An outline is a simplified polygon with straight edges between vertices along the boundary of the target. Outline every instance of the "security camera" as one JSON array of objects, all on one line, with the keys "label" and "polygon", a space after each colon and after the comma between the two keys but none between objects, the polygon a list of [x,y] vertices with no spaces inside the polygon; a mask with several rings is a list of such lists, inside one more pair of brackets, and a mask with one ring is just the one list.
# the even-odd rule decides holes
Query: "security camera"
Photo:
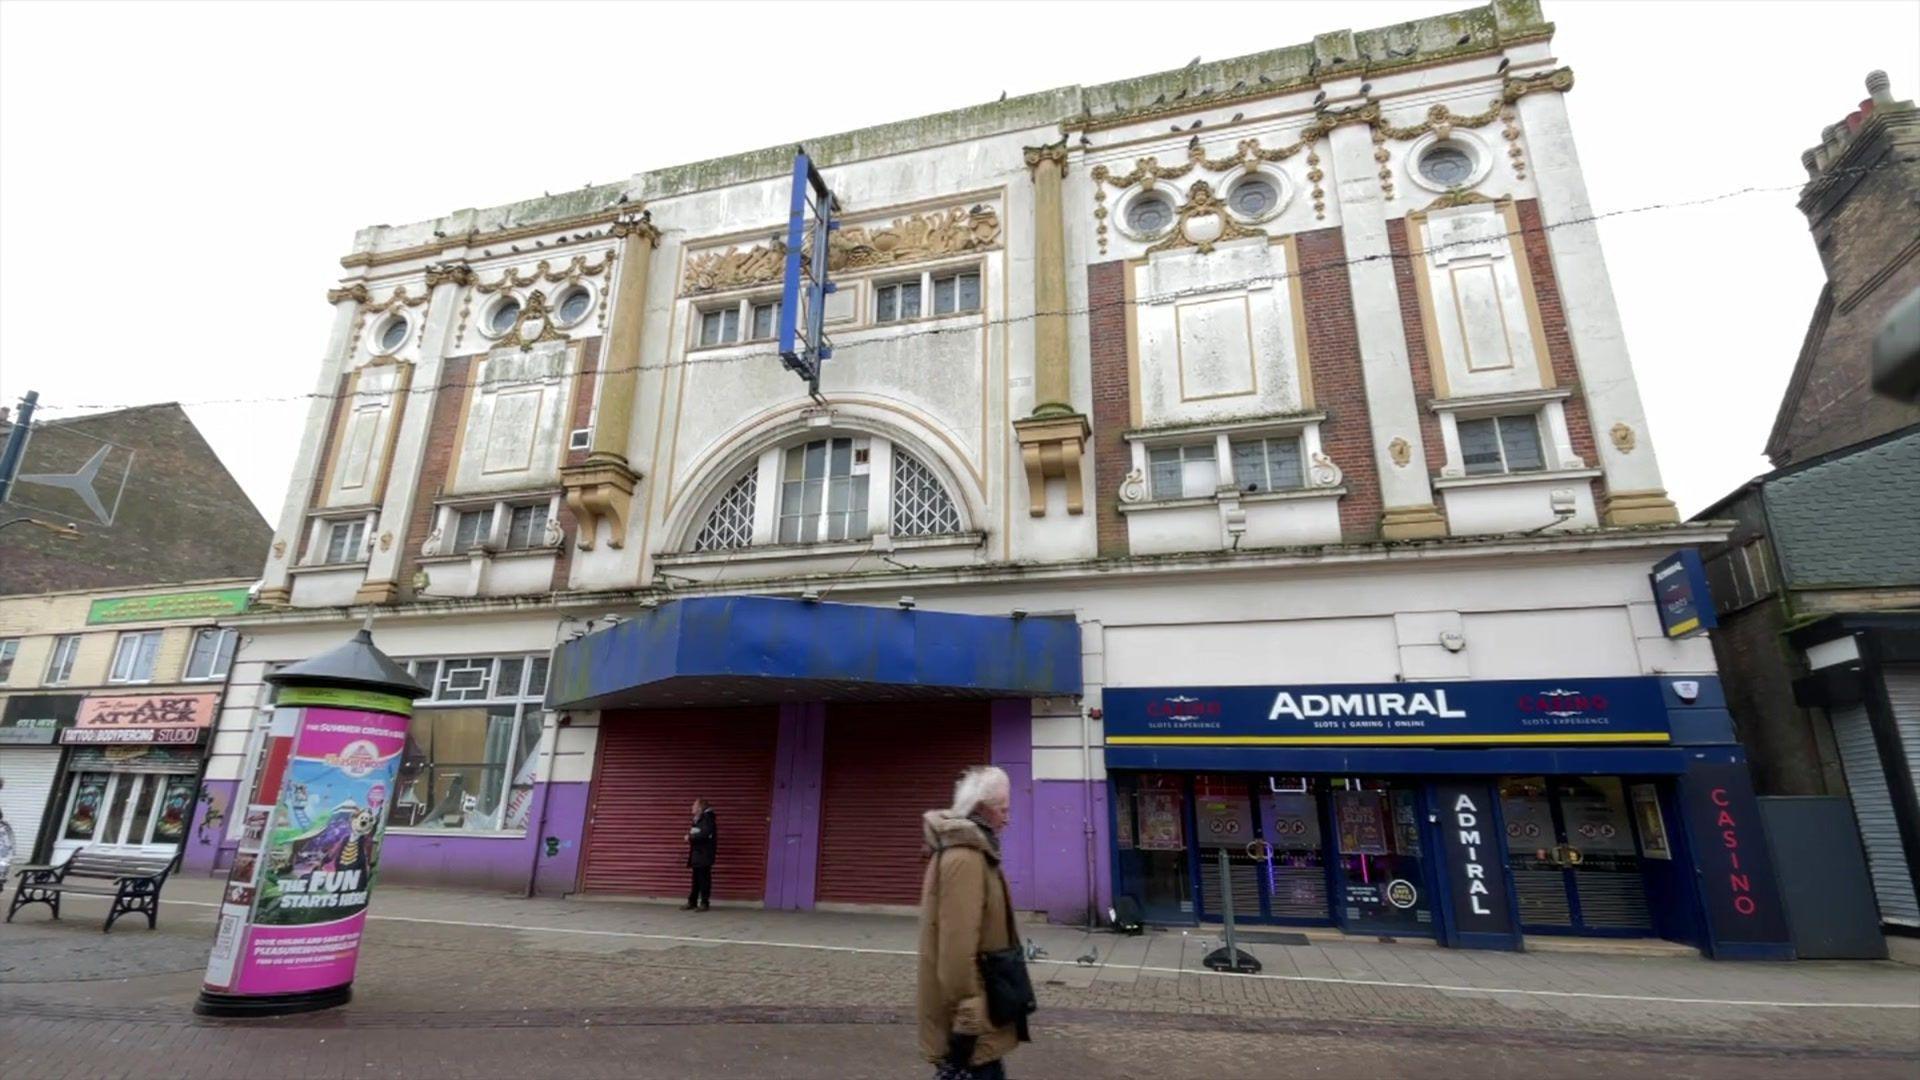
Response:
[{"label": "security camera", "polygon": [[910,595],[902,595],[897,602],[899,607],[903,610],[912,611],[916,606],[916,602],[914,597]]},{"label": "security camera", "polygon": [[1013,608],[1010,613],[1011,618],[1018,620],[1025,619],[1028,615],[1028,610],[1020,608]]},{"label": "security camera", "polygon": [[801,600],[808,603],[817,603],[821,601],[822,597],[819,590],[804,590],[800,595]]}]

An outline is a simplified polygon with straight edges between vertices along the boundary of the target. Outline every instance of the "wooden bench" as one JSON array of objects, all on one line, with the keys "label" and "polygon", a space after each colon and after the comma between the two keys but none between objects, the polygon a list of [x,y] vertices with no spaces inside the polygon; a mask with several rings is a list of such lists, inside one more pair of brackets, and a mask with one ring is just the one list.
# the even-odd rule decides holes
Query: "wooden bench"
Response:
[{"label": "wooden bench", "polygon": [[118,916],[129,913],[145,913],[151,930],[156,924],[160,891],[177,857],[97,852],[90,848],[81,848],[63,866],[29,865],[18,868],[20,875],[6,920],[10,924],[15,914],[24,904],[45,903],[59,920],[62,893],[111,897],[113,901],[102,931],[109,932]]}]

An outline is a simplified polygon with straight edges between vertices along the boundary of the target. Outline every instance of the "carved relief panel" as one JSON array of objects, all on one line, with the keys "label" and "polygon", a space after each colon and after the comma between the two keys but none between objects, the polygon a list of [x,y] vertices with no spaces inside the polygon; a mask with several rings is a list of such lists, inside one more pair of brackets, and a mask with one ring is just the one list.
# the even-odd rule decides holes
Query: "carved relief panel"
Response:
[{"label": "carved relief panel", "polygon": [[1306,378],[1303,308],[1296,277],[1289,273],[1291,245],[1258,238],[1222,243],[1206,256],[1193,249],[1162,252],[1133,267],[1139,396],[1137,426],[1147,427],[1299,412],[1311,407],[1310,384]]},{"label": "carved relief panel", "polygon": [[577,361],[575,350],[562,341],[546,341],[525,348],[510,346],[495,349],[474,366],[474,381],[450,471],[450,494],[462,494],[539,488],[559,484],[559,467],[564,455],[571,394],[577,381],[568,377]]},{"label": "carved relief panel", "polygon": [[408,392],[413,365],[403,363],[386,363],[364,366],[351,376],[336,416],[332,455],[327,463],[320,503],[322,507],[354,506],[379,502],[393,441]]},{"label": "carved relief panel", "polygon": [[1554,384],[1530,269],[1511,202],[1471,204],[1410,215],[1405,221],[1438,398],[1464,397],[1548,388]]}]

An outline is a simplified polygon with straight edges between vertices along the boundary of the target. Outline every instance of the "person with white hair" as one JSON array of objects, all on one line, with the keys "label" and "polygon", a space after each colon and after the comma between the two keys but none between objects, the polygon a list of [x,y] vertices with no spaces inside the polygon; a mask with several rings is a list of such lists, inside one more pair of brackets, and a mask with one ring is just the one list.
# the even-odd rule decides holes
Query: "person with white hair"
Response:
[{"label": "person with white hair", "polygon": [[[969,768],[956,784],[952,807],[923,815],[924,835],[931,854],[924,877],[920,918],[918,1004],[921,1053],[936,1066],[936,1080],[1005,1080],[1004,1056],[1028,1038],[1026,1015],[1033,1008],[1014,924],[1009,891],[1000,864],[999,833],[1007,824],[1011,808],[1010,780],[1004,771],[991,765]],[[1008,992],[1009,968],[1020,990]]]}]

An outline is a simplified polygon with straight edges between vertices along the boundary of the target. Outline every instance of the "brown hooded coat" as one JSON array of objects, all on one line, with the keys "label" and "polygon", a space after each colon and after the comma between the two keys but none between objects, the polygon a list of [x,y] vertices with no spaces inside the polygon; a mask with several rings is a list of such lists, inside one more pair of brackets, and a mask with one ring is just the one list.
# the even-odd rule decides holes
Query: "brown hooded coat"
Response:
[{"label": "brown hooded coat", "polygon": [[1009,895],[1001,867],[997,838],[974,821],[943,809],[923,815],[924,835],[932,854],[924,877],[920,918],[918,994],[921,1051],[930,1062],[946,1058],[951,1032],[979,1037],[970,1064],[976,1067],[999,1059],[1013,1049],[1018,1039],[1016,1025],[994,1027],[988,1018],[984,987],[977,960],[978,953],[1011,947]]}]

